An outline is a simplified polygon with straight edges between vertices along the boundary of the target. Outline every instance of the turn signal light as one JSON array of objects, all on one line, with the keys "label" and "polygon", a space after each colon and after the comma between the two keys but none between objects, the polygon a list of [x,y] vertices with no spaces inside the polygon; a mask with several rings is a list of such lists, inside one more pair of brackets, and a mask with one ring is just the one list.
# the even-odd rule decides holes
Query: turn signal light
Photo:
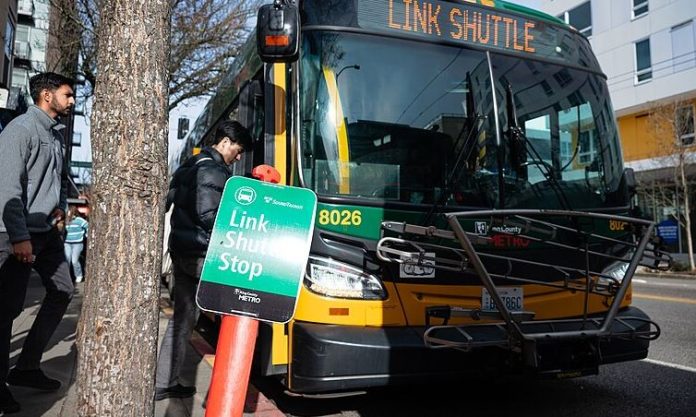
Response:
[{"label": "turn signal light", "polygon": [[290,42],[290,39],[288,35],[269,35],[265,36],[265,42],[266,46],[288,46]]},{"label": "turn signal light", "polygon": [[349,314],[349,308],[329,308],[329,315],[332,316],[348,316]]}]

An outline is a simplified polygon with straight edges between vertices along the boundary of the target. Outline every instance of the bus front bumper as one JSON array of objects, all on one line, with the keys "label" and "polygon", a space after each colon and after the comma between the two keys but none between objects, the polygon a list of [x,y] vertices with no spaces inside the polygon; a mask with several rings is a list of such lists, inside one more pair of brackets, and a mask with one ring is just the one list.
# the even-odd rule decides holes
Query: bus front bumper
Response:
[{"label": "bus front bumper", "polygon": [[[458,349],[435,349],[424,346],[423,337],[425,327],[393,327],[375,328],[295,322],[293,326],[292,349],[289,384],[290,391],[301,393],[313,393],[342,391],[414,382],[439,381],[476,375],[513,374],[529,371],[529,367],[525,367],[519,353],[497,347],[476,348],[466,352]],[[535,374],[547,374],[559,377],[570,377],[597,373],[598,365],[647,358],[649,341],[642,338],[611,338],[600,340],[569,340],[538,343],[535,347],[540,366],[532,370]],[[635,307],[629,307],[619,312],[617,318],[630,321],[636,317],[649,320],[647,315]],[[635,326],[646,326],[645,321],[634,321]]]}]

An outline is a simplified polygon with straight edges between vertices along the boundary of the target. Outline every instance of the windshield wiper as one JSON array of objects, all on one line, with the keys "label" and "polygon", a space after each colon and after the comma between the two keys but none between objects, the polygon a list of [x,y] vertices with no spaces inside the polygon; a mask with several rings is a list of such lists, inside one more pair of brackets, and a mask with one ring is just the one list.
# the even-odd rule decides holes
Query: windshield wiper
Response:
[{"label": "windshield wiper", "polygon": [[444,189],[440,196],[434,202],[424,219],[423,224],[428,224],[439,207],[445,204],[449,196],[462,174],[462,168],[465,162],[469,160],[475,147],[472,142],[477,137],[483,121],[486,119],[475,111],[474,95],[472,89],[470,74],[466,74],[466,99],[467,117],[453,144],[453,149],[456,149],[466,131],[466,136],[462,144],[457,151],[454,163],[445,177]]},{"label": "windshield wiper", "polygon": [[529,162],[526,160],[528,155],[532,157],[532,163],[537,166],[548,182],[562,207],[567,210],[571,209],[570,205],[560,183],[553,171],[553,169],[548,163],[544,161],[540,155],[519,125],[517,118],[514,97],[510,83],[506,87],[506,109],[509,129],[506,133],[510,149],[510,162],[518,178],[528,180],[527,169]]}]

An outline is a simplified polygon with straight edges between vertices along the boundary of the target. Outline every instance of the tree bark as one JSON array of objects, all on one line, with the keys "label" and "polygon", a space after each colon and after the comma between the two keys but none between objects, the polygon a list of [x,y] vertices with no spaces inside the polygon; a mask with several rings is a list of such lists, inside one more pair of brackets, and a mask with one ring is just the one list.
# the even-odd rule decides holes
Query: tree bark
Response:
[{"label": "tree bark", "polygon": [[105,0],[100,3],[101,24],[99,33],[98,70],[91,136],[93,156],[93,206],[89,239],[85,298],[78,331],[78,415],[99,417],[152,416],[154,412],[154,389],[158,328],[159,275],[163,229],[164,202],[167,186],[167,136],[168,74],[171,1],[167,0]]},{"label": "tree bark", "polygon": [[690,271],[696,270],[696,266],[694,261],[693,246],[691,227],[690,200],[689,187],[685,170],[685,164],[686,164],[684,152],[680,154],[679,168],[680,170],[680,180],[683,192],[685,225],[689,266]]}]

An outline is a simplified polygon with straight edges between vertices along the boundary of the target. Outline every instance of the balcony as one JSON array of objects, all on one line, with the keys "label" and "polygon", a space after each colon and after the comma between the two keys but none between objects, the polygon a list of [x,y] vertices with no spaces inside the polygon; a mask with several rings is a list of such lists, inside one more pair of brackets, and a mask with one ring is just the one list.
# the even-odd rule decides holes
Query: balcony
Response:
[{"label": "balcony", "polygon": [[31,60],[31,55],[32,49],[29,42],[23,41],[15,41],[15,57],[19,59],[27,60]]},{"label": "balcony", "polygon": [[33,17],[34,9],[35,11],[33,0],[19,0],[17,5],[17,9],[18,15],[30,16]]},{"label": "balcony", "polygon": [[29,43],[25,41],[15,41],[14,66],[16,68],[31,69],[32,67],[31,61],[32,49]]}]

